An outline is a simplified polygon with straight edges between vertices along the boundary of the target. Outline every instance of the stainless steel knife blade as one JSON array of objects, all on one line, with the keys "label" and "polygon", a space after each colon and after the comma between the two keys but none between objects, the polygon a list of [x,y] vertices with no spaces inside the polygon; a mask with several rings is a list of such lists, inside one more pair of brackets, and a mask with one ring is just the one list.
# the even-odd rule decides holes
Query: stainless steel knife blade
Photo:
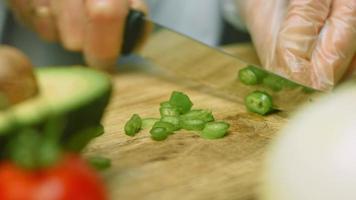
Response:
[{"label": "stainless steel knife blade", "polygon": [[[140,50],[134,52],[142,58],[141,64],[152,66],[171,78],[189,85],[222,97],[243,103],[246,96],[252,92],[257,91],[263,91],[269,94],[272,98],[275,109],[286,111],[292,111],[299,105],[306,102],[311,102],[320,92],[311,89],[267,71],[260,67],[247,63],[241,58],[229,54],[218,48],[209,46],[178,32],[154,22],[152,20],[145,18],[146,25],[152,26],[152,32],[149,36],[144,46]],[[264,78],[259,84],[251,85],[246,85],[241,82],[238,77],[239,71],[247,67],[264,72]]]}]

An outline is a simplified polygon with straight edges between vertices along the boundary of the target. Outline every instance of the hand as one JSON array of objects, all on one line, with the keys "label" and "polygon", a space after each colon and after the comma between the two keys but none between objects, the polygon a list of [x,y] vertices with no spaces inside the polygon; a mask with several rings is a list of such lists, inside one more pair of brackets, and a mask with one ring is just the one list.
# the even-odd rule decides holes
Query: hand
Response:
[{"label": "hand", "polygon": [[8,46],[0,46],[0,94],[4,105],[4,99],[6,100],[6,104],[12,105],[20,102],[32,97],[32,96],[36,95],[38,91],[37,84],[32,68],[31,62],[29,60],[23,53],[16,49]]},{"label": "hand", "polygon": [[312,87],[323,90],[331,89],[334,85],[344,77],[349,75],[356,70],[356,0],[272,0],[267,3],[261,0],[250,0],[248,1],[238,0],[238,5],[242,16],[250,32],[260,58],[265,68],[274,71],[283,76]]},{"label": "hand", "polygon": [[48,41],[56,41],[61,43],[67,50],[74,51],[79,51],[83,52],[86,61],[89,66],[109,71],[113,71],[117,59],[120,54],[120,50],[122,45],[123,31],[125,24],[125,20],[130,7],[147,13],[147,6],[140,0],[10,0],[10,5],[13,11],[19,20],[36,32],[44,39]]}]

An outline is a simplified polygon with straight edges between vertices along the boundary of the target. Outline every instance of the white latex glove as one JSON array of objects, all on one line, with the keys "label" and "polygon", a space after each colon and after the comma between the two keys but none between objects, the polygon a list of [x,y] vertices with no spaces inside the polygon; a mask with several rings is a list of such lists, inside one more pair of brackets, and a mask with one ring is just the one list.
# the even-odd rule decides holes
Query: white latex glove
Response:
[{"label": "white latex glove", "polygon": [[9,0],[10,7],[18,19],[41,36],[44,40],[60,42],[67,50],[83,52],[85,59],[89,66],[111,71],[116,63],[117,57],[119,57],[122,44],[123,32],[126,17],[130,7],[147,13],[147,8],[143,1],[139,0]]},{"label": "white latex glove", "polygon": [[351,74],[356,68],[356,0],[269,0],[268,2],[263,0],[237,0],[238,7],[247,27],[250,32],[258,54],[264,67],[285,77],[290,78],[300,83],[322,90],[329,90],[344,77]]}]

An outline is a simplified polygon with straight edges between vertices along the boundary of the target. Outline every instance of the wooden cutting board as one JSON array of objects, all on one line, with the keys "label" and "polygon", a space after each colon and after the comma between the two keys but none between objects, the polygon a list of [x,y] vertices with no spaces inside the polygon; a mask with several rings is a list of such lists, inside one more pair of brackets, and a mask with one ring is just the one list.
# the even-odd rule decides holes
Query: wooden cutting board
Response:
[{"label": "wooden cutting board", "polygon": [[[93,141],[85,152],[86,155],[103,155],[112,159],[112,168],[103,173],[112,199],[125,200],[206,200],[210,199],[219,200],[249,200],[256,199],[264,154],[271,140],[286,121],[286,117],[281,113],[263,117],[246,112],[244,105],[224,99],[184,86],[160,76],[155,76],[142,70],[131,68],[132,69],[119,71],[117,75],[113,75],[114,90],[111,102],[107,109],[103,122],[105,129],[105,134]],[[189,95],[194,103],[195,108],[211,109],[218,120],[225,120],[231,124],[230,132],[225,138],[217,140],[208,140],[200,138],[197,133],[185,131],[179,131],[164,141],[158,142],[151,140],[147,130],[140,132],[136,137],[129,137],[124,134],[123,129],[124,124],[134,112],[144,117],[159,117],[159,103],[168,99],[173,90],[183,91]],[[251,62],[259,62],[250,44],[227,47],[227,51],[241,55]],[[174,49],[165,53],[166,56],[171,56],[172,61],[180,61],[174,55]],[[179,47],[189,51],[189,44]],[[192,65],[198,61],[192,60]]]}]

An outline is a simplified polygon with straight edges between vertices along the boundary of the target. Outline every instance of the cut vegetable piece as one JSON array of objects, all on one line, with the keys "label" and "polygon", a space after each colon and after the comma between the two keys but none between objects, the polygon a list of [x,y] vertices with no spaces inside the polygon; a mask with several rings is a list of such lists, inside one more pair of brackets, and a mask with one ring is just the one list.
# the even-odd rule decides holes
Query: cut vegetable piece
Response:
[{"label": "cut vegetable piece", "polygon": [[142,126],[142,120],[139,115],[135,114],[126,122],[126,123],[124,128],[125,134],[129,136],[133,136],[135,135],[141,130]]},{"label": "cut vegetable piece", "polygon": [[153,128],[165,128],[167,133],[168,134],[172,134],[174,132],[175,128],[173,124],[167,122],[161,121],[156,122],[153,126]]},{"label": "cut vegetable piece", "polygon": [[271,75],[269,75],[263,79],[263,84],[267,87],[277,92],[280,91],[285,88],[289,89],[293,89],[301,86],[297,84],[282,77],[278,77],[280,76],[269,74]]},{"label": "cut vegetable piece", "polygon": [[228,130],[230,126],[228,123],[224,122],[210,122],[208,123],[207,123],[202,131],[201,135],[203,138],[210,139],[216,139],[224,137],[228,131]]},{"label": "cut vegetable piece", "polygon": [[210,122],[215,120],[213,116],[211,111],[207,110],[199,109],[194,109],[196,110],[192,110],[183,115],[180,116],[181,120],[189,120],[193,119],[202,120],[205,122]]},{"label": "cut vegetable piece", "polygon": [[160,141],[164,140],[168,137],[169,133],[168,133],[166,128],[160,127],[155,127],[150,130],[151,137],[153,140]]},{"label": "cut vegetable piece", "polygon": [[171,95],[169,102],[172,106],[177,108],[180,114],[184,114],[186,113],[190,110],[193,105],[193,104],[187,95],[181,92],[174,91]]},{"label": "cut vegetable piece", "polygon": [[155,118],[145,118],[143,119],[142,120],[142,129],[148,129],[152,128],[155,123],[161,119]]},{"label": "cut vegetable piece", "polygon": [[263,78],[268,74],[262,70],[257,68],[258,67],[251,66],[249,66],[240,70],[238,75],[239,79],[243,84],[248,85],[256,85],[262,82]]},{"label": "cut vegetable piece", "polygon": [[273,111],[273,106],[272,97],[268,94],[264,92],[260,91],[255,91],[248,95],[245,99],[245,105],[249,111],[260,114],[261,115],[265,115],[272,111]]},{"label": "cut vegetable piece", "polygon": [[185,120],[181,120],[180,123],[181,128],[185,129],[186,130],[194,130],[196,131],[203,130],[203,129],[205,125],[207,123],[202,120],[198,119],[187,119]]},{"label": "cut vegetable piece", "polygon": [[107,158],[100,156],[93,156],[89,158],[88,157],[88,161],[92,167],[93,167],[97,170],[101,171],[107,169],[111,167],[111,160]]},{"label": "cut vegetable piece", "polygon": [[160,109],[159,109],[161,117],[170,116],[179,116],[180,113],[179,112],[177,108],[173,107],[160,107]]},{"label": "cut vegetable piece", "polygon": [[266,77],[263,80],[263,82],[264,86],[265,86],[271,89],[276,92],[282,90],[284,87],[284,80],[280,77],[274,75],[270,75]]},{"label": "cut vegetable piece", "polygon": [[165,107],[172,108],[173,107],[170,103],[169,101],[165,101],[165,102],[160,103],[160,107]]},{"label": "cut vegetable piece", "polygon": [[[67,138],[71,135],[83,130],[94,125],[99,124],[105,108],[109,101],[112,87],[110,79],[106,74],[99,72],[95,70],[83,67],[72,67],[43,67],[35,69],[40,91],[39,95],[33,98],[12,106],[7,110],[12,116],[15,125],[13,129],[18,129],[33,128],[37,129],[41,127],[45,124],[47,119],[51,116],[61,116],[67,121],[61,138],[64,144]],[[9,132],[0,127],[0,135],[8,134]],[[0,115],[4,115],[4,112],[0,112]]]},{"label": "cut vegetable piece", "polygon": [[110,98],[112,87],[111,81],[109,76],[96,70],[85,67],[72,67],[55,67],[39,68],[36,73],[40,88],[41,95],[48,103],[48,105],[53,113],[60,116],[64,116],[66,123],[65,131],[66,135],[74,134],[77,132],[100,124],[102,116]]},{"label": "cut vegetable piece", "polygon": [[176,131],[180,129],[181,128],[180,125],[180,121],[179,117],[171,116],[164,116],[166,117],[162,117],[160,121],[169,123],[173,125],[174,127],[174,131]]}]

